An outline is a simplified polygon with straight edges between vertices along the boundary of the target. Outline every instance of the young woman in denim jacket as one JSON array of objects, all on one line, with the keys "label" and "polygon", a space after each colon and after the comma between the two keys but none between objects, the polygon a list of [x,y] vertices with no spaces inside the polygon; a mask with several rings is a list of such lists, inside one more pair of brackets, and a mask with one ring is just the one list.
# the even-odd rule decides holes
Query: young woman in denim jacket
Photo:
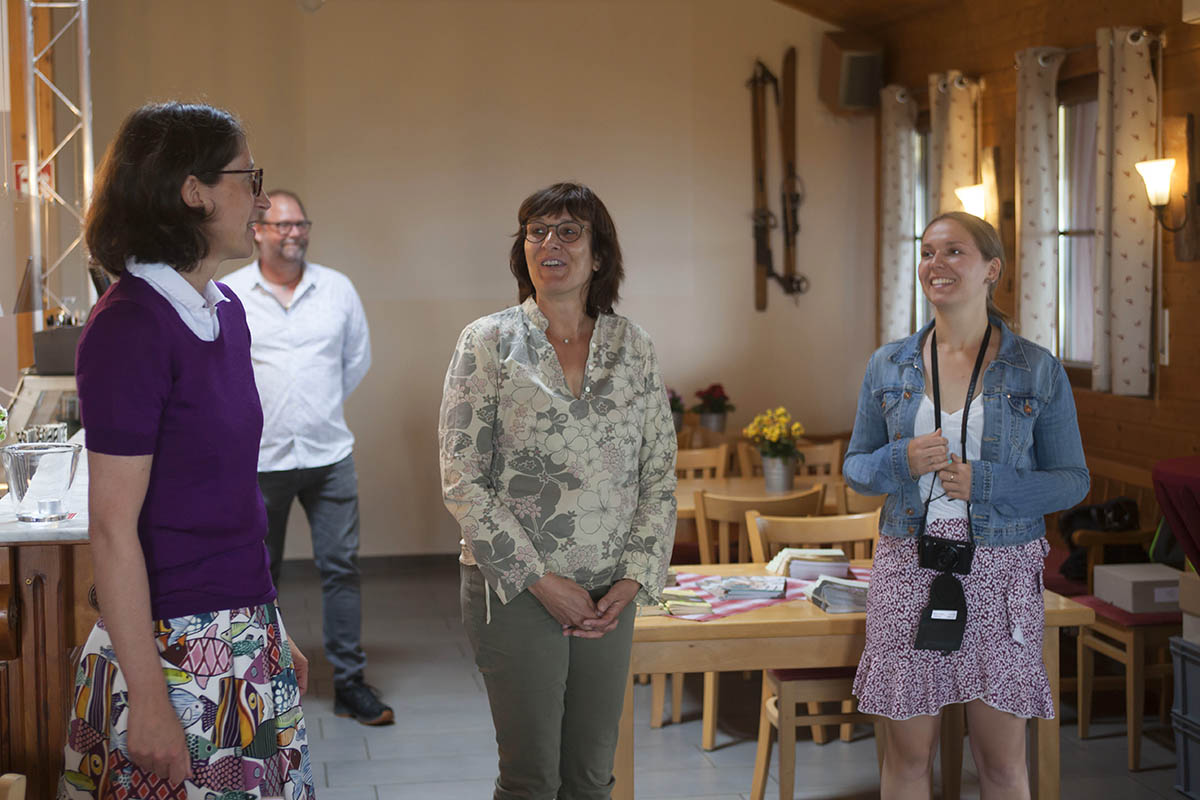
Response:
[{"label": "young woman in denim jacket", "polygon": [[[1071,389],[1063,367],[1049,351],[1012,333],[991,298],[1003,267],[1001,239],[991,225],[975,216],[955,211],[935,218],[922,235],[919,281],[934,310],[934,321],[909,338],[882,346],[871,358],[859,397],[854,431],[843,468],[847,483],[858,492],[886,496],[868,600],[866,644],[854,684],[861,711],[888,718],[882,789],[884,798],[928,798],[941,707],[965,702],[972,749],[984,797],[1029,797],[1025,760],[1025,719],[1055,714],[1042,659],[1043,606],[1041,573],[1046,550],[1043,515],[1076,505],[1085,496],[1089,483]],[[928,535],[963,541],[973,537],[976,547],[970,573],[961,576],[968,618],[960,649],[950,652],[914,649],[915,634],[936,571],[918,566],[917,539],[924,518]],[[965,454],[962,445],[962,413],[979,350],[983,351],[975,395],[969,406]],[[942,421],[934,424],[931,352],[935,337]]]}]

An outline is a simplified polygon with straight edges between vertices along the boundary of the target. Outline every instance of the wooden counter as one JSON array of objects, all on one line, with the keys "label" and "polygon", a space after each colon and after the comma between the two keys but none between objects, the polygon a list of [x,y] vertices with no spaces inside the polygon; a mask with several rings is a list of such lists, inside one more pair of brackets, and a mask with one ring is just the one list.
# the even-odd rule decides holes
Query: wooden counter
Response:
[{"label": "wooden counter", "polygon": [[9,498],[0,498],[0,773],[15,772],[27,775],[29,800],[53,800],[63,767],[67,711],[72,701],[76,650],[84,644],[98,615],[87,536],[86,467],[82,468],[68,500],[68,508],[77,511],[75,518],[55,523],[24,523],[16,521]]}]

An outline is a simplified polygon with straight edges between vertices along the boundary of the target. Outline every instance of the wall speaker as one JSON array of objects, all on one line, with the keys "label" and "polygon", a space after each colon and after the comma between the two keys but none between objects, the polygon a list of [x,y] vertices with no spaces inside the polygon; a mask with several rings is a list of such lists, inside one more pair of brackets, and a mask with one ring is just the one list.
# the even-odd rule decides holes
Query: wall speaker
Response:
[{"label": "wall speaker", "polygon": [[879,94],[882,87],[883,55],[882,46],[864,36],[848,32],[829,32],[824,35],[822,43],[818,94],[821,101],[835,114],[855,114],[871,112],[879,106]]}]

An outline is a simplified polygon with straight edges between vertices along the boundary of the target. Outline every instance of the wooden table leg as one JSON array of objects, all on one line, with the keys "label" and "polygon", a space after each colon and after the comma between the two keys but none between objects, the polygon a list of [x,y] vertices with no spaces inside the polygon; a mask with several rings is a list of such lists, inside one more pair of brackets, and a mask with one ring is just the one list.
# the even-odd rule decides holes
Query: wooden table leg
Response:
[{"label": "wooden table leg", "polygon": [[621,718],[613,771],[615,782],[612,796],[613,800],[634,800],[634,709],[633,678],[631,673],[627,679],[622,717]]},{"label": "wooden table leg", "polygon": [[1035,800],[1058,800],[1060,791],[1060,733],[1058,716],[1060,712],[1060,679],[1059,672],[1060,628],[1047,626],[1044,631],[1043,658],[1053,700],[1054,718],[1048,720],[1035,718],[1031,733],[1031,797]]},{"label": "wooden table leg", "polygon": [[961,793],[961,777],[963,753],[963,741],[965,730],[965,707],[961,704],[954,704],[943,707],[941,719],[941,771],[943,800],[959,800]]}]

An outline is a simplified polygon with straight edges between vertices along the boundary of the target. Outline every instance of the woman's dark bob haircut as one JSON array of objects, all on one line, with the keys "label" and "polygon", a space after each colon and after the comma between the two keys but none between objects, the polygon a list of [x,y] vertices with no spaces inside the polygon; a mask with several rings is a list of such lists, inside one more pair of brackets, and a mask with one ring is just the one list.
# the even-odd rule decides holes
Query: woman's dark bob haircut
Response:
[{"label": "woman's dark bob haircut", "polygon": [[208,216],[204,210],[186,205],[180,192],[189,174],[210,186],[221,179],[220,171],[236,158],[245,140],[242,126],[231,113],[205,105],[169,102],[145,105],[126,117],[98,172],[96,186],[86,219],[85,238],[92,259],[116,277],[123,274],[127,257],[146,263],[163,262],[182,272],[192,271],[209,252],[204,226]]},{"label": "woman's dark bob haircut", "polygon": [[530,296],[536,297],[536,290],[531,280],[525,253],[525,239],[524,228],[527,222],[536,217],[550,217],[564,212],[590,228],[592,258],[597,268],[590,279],[585,309],[587,314],[595,319],[600,313],[613,313],[613,308],[619,299],[619,288],[624,276],[622,256],[614,223],[601,199],[586,186],[575,183],[558,183],[534,193],[524,200],[518,212],[519,225],[510,254],[510,268],[518,283],[520,303]]}]

